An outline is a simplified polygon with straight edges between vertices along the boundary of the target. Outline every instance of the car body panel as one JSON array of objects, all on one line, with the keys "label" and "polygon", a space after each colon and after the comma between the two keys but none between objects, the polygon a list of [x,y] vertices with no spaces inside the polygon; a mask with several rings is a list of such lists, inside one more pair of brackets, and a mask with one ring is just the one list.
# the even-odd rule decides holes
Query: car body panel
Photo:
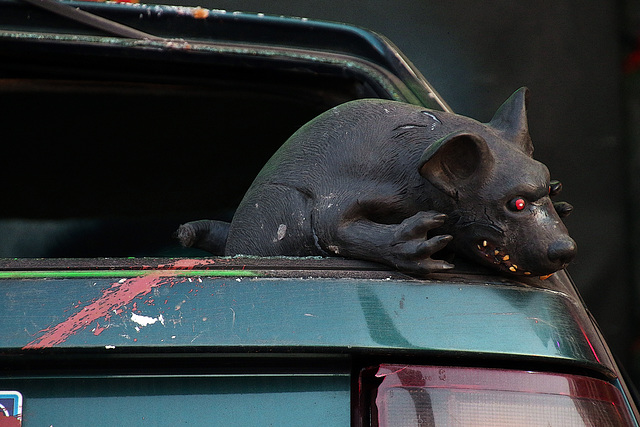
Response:
[{"label": "car body panel", "polygon": [[350,379],[348,374],[338,375],[280,375],[254,376],[186,376],[120,377],[112,376],[80,378],[40,378],[36,377],[2,380],[2,386],[21,391],[27,398],[24,405],[23,417],[26,425],[102,425],[103,421],[109,425],[176,425],[180,424],[241,426],[246,425],[290,425],[292,420],[306,420],[303,425],[332,426],[344,426],[350,423]]},{"label": "car body panel", "polygon": [[[4,349],[57,348],[185,347],[204,346],[212,351],[223,352],[238,348],[265,348],[282,352],[298,351],[323,352],[338,348],[379,349],[397,349],[455,353],[459,352],[548,357],[594,366],[607,362],[600,338],[582,327],[589,321],[581,313],[579,302],[561,292],[513,282],[505,282],[488,277],[460,276],[453,281],[444,277],[426,280],[396,277],[360,279],[333,277],[313,277],[313,272],[299,271],[300,277],[287,277],[275,270],[267,270],[264,265],[254,269],[250,259],[211,259],[181,260],[150,266],[142,260],[141,267],[123,271],[99,270],[0,272],[5,303],[0,309],[0,322],[6,325],[1,345]],[[308,259],[306,267],[313,271],[314,259]],[[56,298],[52,300],[49,289],[56,289]],[[190,265],[193,269],[171,269]],[[63,291],[58,283],[66,284]]]},{"label": "car body panel", "polygon": [[[537,278],[509,279],[457,261],[454,271],[413,278],[376,264],[332,258],[166,258],[165,247],[137,249],[159,234],[171,235],[150,216],[183,213],[191,220],[215,207],[228,212],[267,158],[292,131],[314,115],[349,99],[377,97],[451,111],[432,87],[386,38],[358,28],[303,19],[162,6],[67,3],[154,36],[146,39],[121,37],[13,0],[0,0],[0,91],[12,107],[4,116],[9,176],[21,178],[3,194],[8,206],[0,219],[0,231],[29,231],[30,237],[11,240],[0,263],[0,389],[20,391],[24,396],[24,420],[47,425],[67,424],[69,419],[99,424],[119,413],[118,424],[193,422],[208,425],[212,419],[226,425],[273,424],[361,425],[366,418],[357,381],[361,371],[383,363],[491,367],[586,375],[607,381],[621,390],[636,420],[639,415],[619,368],[568,275],[562,270],[544,281]],[[48,247],[11,254],[34,240],[54,241],[64,235],[71,243],[89,242],[57,252]],[[92,252],[98,237],[109,240],[113,229],[95,235],[92,230],[113,224],[125,226],[127,240],[112,238],[114,245]],[[98,156],[86,157],[87,146],[102,150]],[[258,132],[246,134],[239,131],[253,126]],[[205,110],[200,121],[191,118]]]}]

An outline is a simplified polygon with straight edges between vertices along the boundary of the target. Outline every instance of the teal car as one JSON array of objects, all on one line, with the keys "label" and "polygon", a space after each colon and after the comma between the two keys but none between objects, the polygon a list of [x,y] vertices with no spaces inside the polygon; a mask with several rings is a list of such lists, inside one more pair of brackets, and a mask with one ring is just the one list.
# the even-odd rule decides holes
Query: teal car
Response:
[{"label": "teal car", "polygon": [[454,271],[415,278],[378,264],[337,258],[219,257],[180,247],[172,235],[179,224],[204,217],[227,220],[260,168],[285,139],[307,120],[336,105],[357,98],[385,98],[450,112],[450,108],[408,60],[384,37],[348,25],[196,8],[117,4],[0,0],[0,99],[3,104],[4,178],[0,233],[0,425],[98,425],[487,426],[637,426],[640,418],[632,391],[568,274],[563,270],[547,278],[506,278],[456,259]]}]

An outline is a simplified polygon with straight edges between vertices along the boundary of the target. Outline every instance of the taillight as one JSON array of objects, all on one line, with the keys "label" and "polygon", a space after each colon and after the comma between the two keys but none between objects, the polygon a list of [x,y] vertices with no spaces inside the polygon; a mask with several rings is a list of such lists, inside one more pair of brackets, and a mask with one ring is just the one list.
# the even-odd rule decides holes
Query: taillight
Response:
[{"label": "taillight", "polygon": [[510,426],[630,426],[634,425],[622,395],[618,389],[606,381],[582,376],[523,371],[477,368],[389,365],[381,365],[373,378],[377,384],[371,397],[375,403],[371,408],[371,424],[375,426]]}]

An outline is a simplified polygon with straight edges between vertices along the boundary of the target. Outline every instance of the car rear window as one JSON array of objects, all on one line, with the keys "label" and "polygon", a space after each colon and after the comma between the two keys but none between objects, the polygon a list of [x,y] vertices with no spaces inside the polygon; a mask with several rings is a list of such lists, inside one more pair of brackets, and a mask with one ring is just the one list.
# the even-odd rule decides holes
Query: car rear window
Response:
[{"label": "car rear window", "polygon": [[200,253],[180,248],[171,235],[181,223],[204,218],[230,220],[235,207],[266,160],[297,128],[321,112],[348,100],[375,95],[364,83],[347,76],[339,76],[307,70],[303,72],[273,69],[266,66],[254,68],[230,61],[224,66],[214,63],[190,63],[157,59],[143,61],[135,58],[95,56],[92,61],[84,61],[78,53],[55,56],[18,54],[4,62],[12,65],[0,70],[0,103],[2,107],[4,154],[3,207],[0,212],[0,257],[196,256]]}]

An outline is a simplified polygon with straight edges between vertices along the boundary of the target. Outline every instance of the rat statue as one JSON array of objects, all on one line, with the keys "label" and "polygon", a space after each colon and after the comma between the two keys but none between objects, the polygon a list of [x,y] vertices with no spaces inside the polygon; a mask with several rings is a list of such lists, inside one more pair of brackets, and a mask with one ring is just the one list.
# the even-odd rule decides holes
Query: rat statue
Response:
[{"label": "rat statue", "polygon": [[532,158],[533,147],[528,130],[527,116],[528,90],[522,87],[503,104],[489,123],[484,124],[467,117],[388,100],[356,100],[335,107],[307,123],[286,141],[262,169],[242,200],[231,223],[216,221],[196,221],[182,225],[176,234],[184,245],[200,247],[215,254],[273,256],[336,256],[380,262],[409,273],[422,274],[452,268],[451,264],[431,257],[447,246],[460,256],[514,275],[547,275],[565,267],[575,257],[576,245],[559,217],[568,215],[572,208],[568,203],[552,203],[550,196],[559,193],[560,183],[550,180],[548,168]]}]

